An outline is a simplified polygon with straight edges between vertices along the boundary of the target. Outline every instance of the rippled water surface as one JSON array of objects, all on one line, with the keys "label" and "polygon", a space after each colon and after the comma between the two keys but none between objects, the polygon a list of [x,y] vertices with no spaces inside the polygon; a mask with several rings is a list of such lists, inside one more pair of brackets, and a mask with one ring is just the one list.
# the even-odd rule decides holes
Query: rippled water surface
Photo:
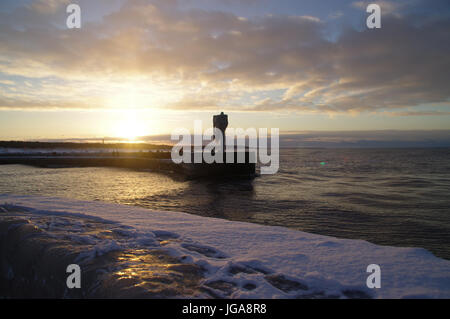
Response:
[{"label": "rippled water surface", "polygon": [[424,247],[441,257],[450,259],[450,149],[282,149],[280,160],[279,174],[260,176],[251,181],[187,181],[151,172],[109,168],[70,168],[50,169],[13,165],[0,166],[0,193],[7,193],[52,196],[91,200],[98,200],[145,207],[160,210],[181,211],[199,215],[288,227],[304,231],[344,238],[363,239],[377,244]]}]

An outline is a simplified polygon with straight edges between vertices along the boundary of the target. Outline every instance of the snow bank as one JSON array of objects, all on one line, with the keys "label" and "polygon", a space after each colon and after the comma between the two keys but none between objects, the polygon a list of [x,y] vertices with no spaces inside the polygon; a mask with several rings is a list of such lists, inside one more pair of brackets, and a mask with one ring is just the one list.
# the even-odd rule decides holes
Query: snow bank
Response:
[{"label": "snow bank", "polygon": [[[403,248],[374,245],[365,241],[341,239],[302,232],[280,227],[267,226],[210,218],[175,212],[162,212],[129,206],[45,197],[0,195],[0,205],[6,204],[23,208],[35,216],[43,215],[81,217],[92,216],[124,225],[123,231],[127,233],[127,241],[118,242],[98,243],[98,251],[133,247],[149,244],[162,248],[185,263],[194,263],[206,270],[203,284],[219,297],[242,298],[311,298],[324,297],[347,298],[361,297],[384,298],[450,298],[450,262],[436,257],[426,250],[419,248]],[[369,264],[378,264],[381,268],[381,289],[369,289],[366,285],[366,279],[370,275],[366,270]],[[53,226],[58,227],[78,229],[76,223]],[[80,234],[74,241],[92,241],[96,238],[85,238]],[[88,258],[90,253],[86,252],[79,258]]]}]

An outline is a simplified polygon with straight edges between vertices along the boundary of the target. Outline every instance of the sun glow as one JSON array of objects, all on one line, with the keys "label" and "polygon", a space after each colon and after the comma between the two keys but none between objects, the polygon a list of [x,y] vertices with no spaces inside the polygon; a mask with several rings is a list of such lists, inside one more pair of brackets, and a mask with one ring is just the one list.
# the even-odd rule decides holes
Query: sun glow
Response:
[{"label": "sun glow", "polygon": [[138,119],[138,117],[132,112],[126,113],[126,117],[119,123],[115,129],[115,137],[123,138],[131,140],[135,140],[139,137],[143,136],[148,135],[148,131],[144,123]]},{"label": "sun glow", "polygon": [[138,84],[135,85],[130,84],[126,85],[120,85],[114,89],[118,92],[110,96],[107,104],[110,110],[113,120],[109,130],[111,135],[115,137],[135,141],[141,137],[160,133],[161,124],[160,110],[153,106],[160,104],[156,94],[152,95],[146,87],[146,90]]},{"label": "sun glow", "polygon": [[160,133],[161,124],[158,115],[158,111],[154,110],[120,110],[114,115],[114,119],[111,125],[110,131],[112,136],[125,139],[132,141],[136,141],[141,137],[152,135]]}]

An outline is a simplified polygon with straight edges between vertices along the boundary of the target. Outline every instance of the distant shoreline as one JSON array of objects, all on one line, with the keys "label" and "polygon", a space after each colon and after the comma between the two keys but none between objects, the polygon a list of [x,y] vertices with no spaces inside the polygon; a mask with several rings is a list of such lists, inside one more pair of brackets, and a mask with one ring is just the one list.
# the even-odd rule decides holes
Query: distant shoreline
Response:
[{"label": "distant shoreline", "polygon": [[0,141],[0,148],[9,148],[32,149],[116,149],[139,150],[168,150],[172,148],[172,146],[163,144],[154,144],[141,142],[137,143],[129,143],[125,142],[117,143],[104,143],[94,142],[90,143],[86,142],[50,142],[28,141]]},{"label": "distant shoreline", "polygon": [[[55,142],[33,141],[0,141],[0,149],[14,149],[47,150],[53,150],[57,149],[64,150],[94,150],[137,151],[170,151],[174,145],[146,142],[109,142],[105,141],[105,143],[97,142]],[[284,145],[281,142],[280,149],[315,149],[319,150],[324,149],[449,149],[450,145],[445,145],[433,144],[428,146],[422,145],[409,144],[401,146],[397,145],[392,145],[380,143],[374,143],[371,145],[364,145],[348,143],[344,144],[336,143],[332,145],[311,146],[309,145]]]}]

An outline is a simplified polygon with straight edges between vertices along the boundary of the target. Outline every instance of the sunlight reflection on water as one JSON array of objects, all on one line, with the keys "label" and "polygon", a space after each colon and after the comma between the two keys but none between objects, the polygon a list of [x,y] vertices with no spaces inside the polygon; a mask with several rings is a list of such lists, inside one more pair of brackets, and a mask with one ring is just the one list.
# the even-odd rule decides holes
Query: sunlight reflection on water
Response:
[{"label": "sunlight reflection on water", "polygon": [[245,180],[197,181],[176,180],[166,175],[149,172],[110,168],[68,168],[52,169],[36,168],[16,165],[0,166],[0,193],[9,193],[63,197],[87,200],[97,200],[144,207],[159,210],[180,211],[200,215],[271,225],[284,226],[310,232],[339,237],[364,239],[379,244],[424,247],[445,258],[450,258],[450,199],[448,195],[450,188],[450,149],[436,149],[380,150],[374,149],[284,149],[281,153],[279,174],[261,176],[252,181]]}]

